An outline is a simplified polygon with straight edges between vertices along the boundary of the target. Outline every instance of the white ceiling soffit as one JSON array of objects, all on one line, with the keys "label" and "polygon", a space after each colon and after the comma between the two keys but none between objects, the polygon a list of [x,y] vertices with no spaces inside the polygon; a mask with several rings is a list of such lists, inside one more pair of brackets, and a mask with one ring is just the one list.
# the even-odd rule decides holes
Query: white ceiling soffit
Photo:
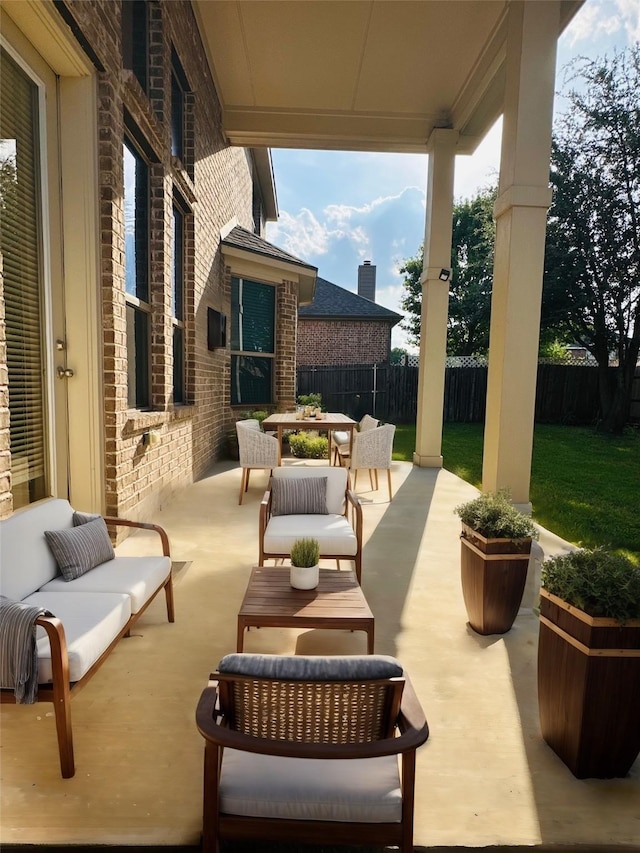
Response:
[{"label": "white ceiling soffit", "polygon": [[[502,111],[503,95],[507,0],[192,0],[223,110],[223,127],[232,145],[411,152],[423,153],[433,127],[455,128],[460,133],[459,153],[471,153]],[[561,6],[562,28],[581,6],[581,0],[563,0]]]}]

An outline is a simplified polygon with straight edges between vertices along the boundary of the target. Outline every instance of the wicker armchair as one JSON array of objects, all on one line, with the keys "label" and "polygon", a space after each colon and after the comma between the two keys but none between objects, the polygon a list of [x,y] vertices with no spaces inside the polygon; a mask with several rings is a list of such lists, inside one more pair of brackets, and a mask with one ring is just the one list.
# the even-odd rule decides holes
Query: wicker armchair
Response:
[{"label": "wicker armchair", "polygon": [[392,501],[391,467],[393,443],[396,427],[392,424],[386,424],[375,429],[356,434],[354,438],[352,455],[350,458],[348,446],[339,448],[340,457],[343,464],[354,471],[353,487],[356,488],[358,469],[368,469],[372,489],[378,489],[378,470],[387,470],[389,501]]},{"label": "wicker armchair", "polygon": [[[342,447],[346,449],[347,455],[350,441],[350,433],[345,431],[333,431],[331,435],[331,445],[333,449],[332,465],[340,462],[339,449]],[[368,414],[364,414],[358,425],[358,432],[362,432],[378,427],[379,421]]]},{"label": "wicker armchair", "polygon": [[413,822],[416,749],[427,740],[429,732],[422,708],[403,669],[395,659],[380,655],[319,657],[237,654],[225,656],[201,696],[196,715],[198,729],[205,739],[204,780],[203,853],[218,853],[220,842],[227,839],[295,841],[305,843],[397,845],[403,853],[413,852]]},{"label": "wicker armchair", "polygon": [[266,434],[261,431],[258,420],[254,419],[248,419],[236,422],[236,430],[238,438],[239,458],[242,469],[242,474],[239,497],[239,504],[242,504],[244,494],[248,489],[251,469],[266,469],[270,471],[279,465],[279,447],[278,440],[272,436]]}]

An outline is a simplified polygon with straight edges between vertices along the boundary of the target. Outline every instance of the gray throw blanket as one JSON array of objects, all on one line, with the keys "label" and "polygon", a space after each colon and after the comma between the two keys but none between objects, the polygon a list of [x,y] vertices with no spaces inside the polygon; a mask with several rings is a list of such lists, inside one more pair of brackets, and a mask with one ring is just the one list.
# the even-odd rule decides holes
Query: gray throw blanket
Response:
[{"label": "gray throw blanket", "polygon": [[41,615],[52,615],[47,609],[14,601],[4,596],[0,596],[0,686],[14,689],[15,701],[22,704],[33,704],[36,700],[38,684],[38,663],[36,641],[36,619]]}]

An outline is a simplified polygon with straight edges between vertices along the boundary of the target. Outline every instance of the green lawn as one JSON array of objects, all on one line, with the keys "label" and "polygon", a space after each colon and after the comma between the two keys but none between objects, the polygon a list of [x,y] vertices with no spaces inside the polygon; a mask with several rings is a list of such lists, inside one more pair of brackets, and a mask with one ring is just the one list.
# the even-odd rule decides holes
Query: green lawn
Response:
[{"label": "green lawn", "polygon": [[[589,428],[539,424],[535,426],[531,489],[534,519],[566,540],[585,547],[607,546],[621,551],[640,563],[640,515],[638,508],[640,493],[640,430],[630,429],[621,437],[602,436]],[[444,467],[477,487],[481,487],[483,424],[445,424],[443,438]],[[415,447],[415,426],[399,425],[395,437],[393,458],[410,461]]]}]

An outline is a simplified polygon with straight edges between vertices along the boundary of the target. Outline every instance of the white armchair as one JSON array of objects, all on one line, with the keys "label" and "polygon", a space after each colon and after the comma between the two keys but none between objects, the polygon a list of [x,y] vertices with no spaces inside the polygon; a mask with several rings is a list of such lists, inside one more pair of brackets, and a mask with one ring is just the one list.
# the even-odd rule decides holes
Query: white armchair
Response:
[{"label": "white armchair", "polygon": [[239,497],[239,504],[242,504],[244,494],[248,489],[251,469],[265,469],[271,471],[279,465],[279,445],[277,439],[262,432],[258,421],[254,418],[236,422],[240,463],[242,470],[242,474]]},{"label": "white armchair", "polygon": [[[307,466],[278,467],[274,470],[270,486],[261,503],[259,521],[259,564],[264,565],[266,559],[279,559],[289,557],[292,544],[297,538],[308,537],[315,538],[319,541],[321,558],[340,560],[349,560],[354,562],[357,581],[361,582],[363,528],[362,509],[358,498],[349,488],[347,471],[343,468]],[[321,505],[316,505],[317,495],[310,498],[307,490],[314,490],[309,478],[318,478],[327,482],[321,487],[326,489]]]},{"label": "white armchair", "polygon": [[378,470],[387,470],[389,501],[392,501],[391,467],[393,443],[396,427],[392,424],[387,424],[375,429],[370,429],[356,434],[354,438],[352,455],[350,457],[348,444],[338,449],[342,463],[354,472],[353,488],[356,489],[358,469],[368,469],[372,488],[378,489]]},{"label": "white armchair", "polygon": [[[331,436],[333,451],[333,457],[332,464],[336,464],[340,459],[340,448],[346,448],[348,455],[348,450],[350,438],[350,433],[346,431],[334,431]],[[379,421],[368,414],[364,414],[358,425],[358,432],[362,432],[378,427]]]}]

